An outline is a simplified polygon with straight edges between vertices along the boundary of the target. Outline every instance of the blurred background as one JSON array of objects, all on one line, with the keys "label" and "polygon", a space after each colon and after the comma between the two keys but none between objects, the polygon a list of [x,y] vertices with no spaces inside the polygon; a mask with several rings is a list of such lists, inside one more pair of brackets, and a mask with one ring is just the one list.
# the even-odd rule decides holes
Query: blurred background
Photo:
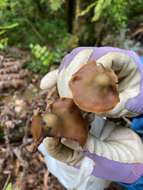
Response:
[{"label": "blurred background", "polygon": [[[111,46],[134,50],[141,55],[143,54],[143,0],[92,0],[88,1],[84,0],[0,0],[0,156],[0,189],[5,190],[34,190],[38,190],[45,189],[49,190],[64,189],[51,174],[47,171],[42,157],[39,153],[31,154],[23,148],[30,142],[30,134],[29,130],[30,120],[34,110],[38,108],[44,110],[47,103],[47,92],[41,92],[39,89],[39,82],[42,76],[50,70],[57,67],[64,55],[74,48],[80,46]],[[119,189],[114,184],[110,189]]]},{"label": "blurred background", "polygon": [[3,50],[11,46],[27,50],[33,55],[34,60],[28,66],[35,72],[47,72],[49,64],[59,63],[62,57],[71,49],[78,46],[102,46],[107,45],[136,50],[143,40],[143,0],[138,0],[134,1],[128,0],[92,0],[90,1],[78,0],[5,0],[0,0],[0,49]]}]

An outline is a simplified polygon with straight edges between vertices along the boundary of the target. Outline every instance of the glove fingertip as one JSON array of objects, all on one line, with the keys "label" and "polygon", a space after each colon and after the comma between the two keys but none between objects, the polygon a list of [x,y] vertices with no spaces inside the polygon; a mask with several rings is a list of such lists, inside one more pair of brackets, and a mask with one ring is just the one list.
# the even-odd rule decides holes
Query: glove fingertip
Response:
[{"label": "glove fingertip", "polygon": [[48,73],[42,78],[40,83],[40,87],[42,90],[49,89],[55,86],[57,82],[58,69],[56,70],[54,70]]}]

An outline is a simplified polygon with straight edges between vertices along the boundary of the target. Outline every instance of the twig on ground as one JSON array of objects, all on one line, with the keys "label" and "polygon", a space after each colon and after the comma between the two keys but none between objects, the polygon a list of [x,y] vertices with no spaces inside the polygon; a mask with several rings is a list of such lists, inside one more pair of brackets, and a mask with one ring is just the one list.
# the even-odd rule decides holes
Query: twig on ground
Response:
[{"label": "twig on ground", "polygon": [[48,169],[44,174],[44,185],[43,183],[44,187],[43,190],[48,190],[49,189],[48,186],[49,174]]}]

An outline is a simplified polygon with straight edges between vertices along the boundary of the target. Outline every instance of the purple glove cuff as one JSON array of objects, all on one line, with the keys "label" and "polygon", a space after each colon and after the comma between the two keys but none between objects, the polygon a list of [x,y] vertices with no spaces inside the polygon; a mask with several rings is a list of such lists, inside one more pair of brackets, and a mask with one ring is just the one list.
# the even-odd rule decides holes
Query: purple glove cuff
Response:
[{"label": "purple glove cuff", "polygon": [[99,156],[95,154],[90,153],[89,151],[85,151],[84,154],[86,156],[90,158],[94,161],[95,161],[95,165],[94,169],[92,173],[95,177],[99,177],[108,180],[110,180],[118,182],[129,183],[129,184],[134,182],[140,178],[143,174],[143,164],[139,163],[134,163],[130,164],[126,163],[121,163],[116,161],[110,160],[106,158]]}]

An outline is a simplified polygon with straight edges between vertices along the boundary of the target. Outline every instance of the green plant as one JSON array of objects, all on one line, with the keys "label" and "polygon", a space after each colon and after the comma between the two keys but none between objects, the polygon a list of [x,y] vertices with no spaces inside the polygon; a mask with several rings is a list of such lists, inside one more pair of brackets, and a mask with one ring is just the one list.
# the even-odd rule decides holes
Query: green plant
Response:
[{"label": "green plant", "polygon": [[48,48],[48,46],[42,46],[39,44],[30,44],[31,54],[32,52],[33,58],[31,62],[27,64],[27,67],[31,69],[32,71],[36,72],[40,72],[41,74],[45,74],[49,69],[50,66],[54,64],[59,64],[64,56],[67,52],[67,51],[72,49],[76,47],[77,47],[78,41],[78,40],[77,36],[71,35],[66,35],[61,41],[61,43],[58,43],[56,47],[52,48]]},{"label": "green plant", "polygon": [[96,0],[90,4],[83,10],[81,12],[79,15],[80,16],[82,16],[93,10],[93,16],[91,19],[92,22],[96,22],[101,20],[101,22],[102,22],[106,20],[107,24],[108,22],[111,27],[112,24],[111,30],[112,28],[115,30],[122,28],[124,28],[126,23],[127,23],[127,16],[128,12],[126,11],[127,9],[127,5],[128,5],[127,1],[123,0]]},{"label": "green plant", "polygon": [[27,67],[31,69],[34,72],[39,72],[43,74],[44,74],[48,71],[49,67],[53,61],[53,56],[54,56],[52,52],[49,51],[46,46],[43,46],[43,47],[38,44],[30,44],[30,47],[33,57],[32,61],[29,63],[28,63]]},{"label": "green plant", "polygon": [[18,23],[13,23],[13,24],[2,26],[0,26],[0,50],[2,50],[7,46],[8,42],[7,32],[12,29],[18,26]]},{"label": "green plant", "polygon": [[7,184],[6,190],[13,190],[12,185],[12,183],[8,183],[8,186]]},{"label": "green plant", "polygon": [[[29,44],[38,44],[42,47],[46,46],[49,52],[53,52],[57,55],[54,59],[60,60],[66,51],[71,48],[76,47],[72,44],[74,39],[76,43],[76,46],[81,45],[101,45],[105,37],[109,35],[118,36],[122,30],[128,31],[128,27],[134,28],[142,22],[142,18],[143,0],[130,1],[132,0],[90,0],[92,1],[79,0],[75,1],[55,0],[0,0],[0,26],[11,26],[16,23],[17,25],[16,27],[4,29],[0,29],[0,48],[2,49],[6,47],[7,45],[12,46],[16,46],[21,48],[25,48],[29,50]],[[63,41],[67,42],[64,45]]]},{"label": "green plant", "polygon": [[61,6],[63,2],[64,1],[58,0],[49,0],[51,9],[54,11],[57,11],[60,7],[61,9]]},{"label": "green plant", "polygon": [[7,32],[8,42],[9,45],[15,45],[19,47],[25,48],[29,48],[29,44],[34,43],[32,44],[48,45],[48,44],[53,47],[55,47],[57,43],[61,43],[61,39],[63,39],[67,34],[66,22],[64,19],[64,13],[62,8],[61,7],[63,1],[55,0],[57,1],[49,0],[27,0],[29,1],[21,0],[11,0],[13,1],[5,0],[0,0],[0,26],[7,25],[9,25],[13,23],[18,23],[18,27],[17,27],[13,30]]},{"label": "green plant", "polygon": [[110,22],[111,22],[110,27],[113,24],[114,27],[112,28],[116,30],[117,28],[120,32],[122,28],[123,29],[127,27],[128,17],[128,13],[127,8],[128,10],[128,4],[127,0],[118,0],[116,1],[111,1],[111,3],[110,7],[107,11],[106,15],[107,15]]},{"label": "green plant", "polygon": [[30,44],[31,51],[33,56],[34,56],[31,63],[30,63],[26,66],[32,70],[32,71],[42,73],[40,74],[45,74],[48,70],[50,66],[56,63],[59,63],[61,59],[62,55],[63,57],[63,52],[62,50],[57,48],[58,49],[51,51],[53,50],[49,50],[46,46],[41,46],[38,44],[32,45],[34,44]]},{"label": "green plant", "polygon": [[30,47],[34,56],[35,56],[35,58],[39,59],[42,63],[44,65],[49,66],[51,61],[52,59],[53,61],[54,54],[48,50],[46,46],[41,47],[39,44],[33,45],[34,44],[30,44]]}]

